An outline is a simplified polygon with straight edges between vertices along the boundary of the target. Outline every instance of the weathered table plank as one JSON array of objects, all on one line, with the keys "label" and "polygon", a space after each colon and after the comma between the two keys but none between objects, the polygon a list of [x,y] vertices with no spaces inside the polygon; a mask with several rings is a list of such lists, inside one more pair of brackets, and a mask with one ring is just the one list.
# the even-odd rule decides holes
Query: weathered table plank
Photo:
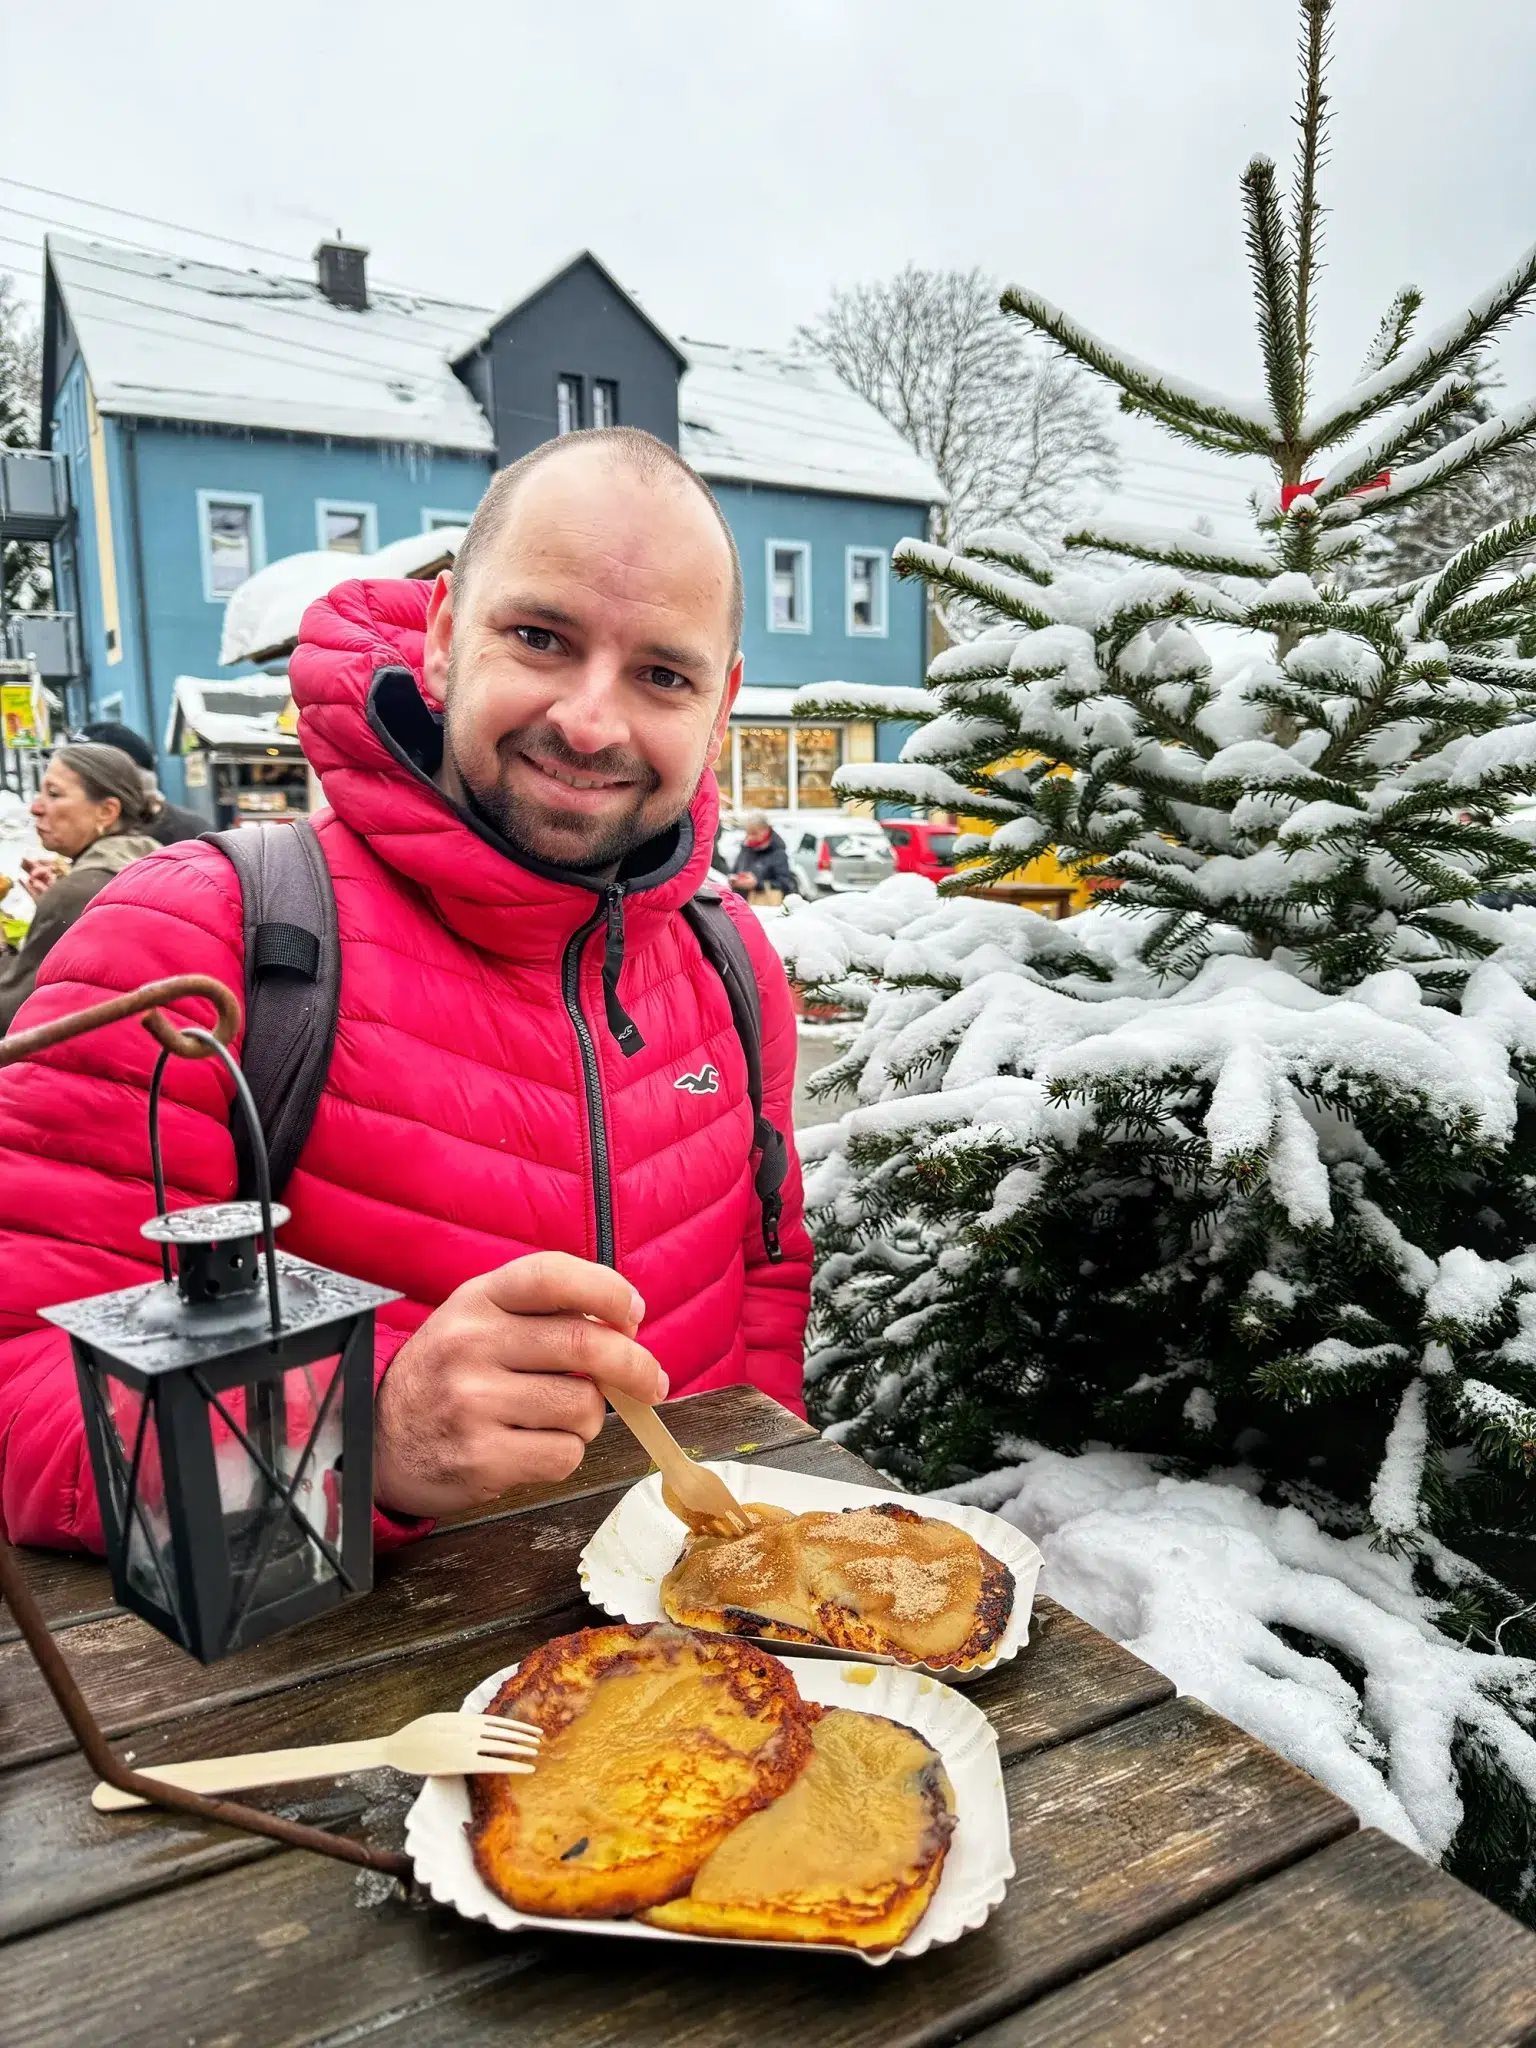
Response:
[{"label": "weathered table plank", "polygon": [[[119,1735],[171,1717],[266,1693],[430,1645],[463,1640],[568,1605],[579,1551],[621,1491],[614,1489],[447,1531],[380,1560],[373,1593],[289,1634],[266,1641],[206,1669],[136,1617],[115,1612],[107,1619],[74,1625],[64,1638],[71,1669],[108,1735]],[[23,1642],[0,1644],[0,1770],[59,1752],[70,1744],[58,1712]],[[837,1447],[812,1439],[758,1455],[756,1462],[793,1465],[795,1469],[868,1479],[866,1468]]]},{"label": "weathered table plank", "polygon": [[[739,1386],[682,1398],[663,1407],[668,1424],[690,1454],[712,1458],[748,1457],[817,1438],[810,1426],[753,1387]],[[652,1469],[646,1454],[620,1420],[610,1413],[599,1436],[588,1447],[580,1469],[565,1481],[520,1487],[479,1508],[441,1521],[436,1532],[517,1513],[555,1501],[571,1501],[632,1484]],[[102,1560],[73,1553],[25,1552],[29,1587],[54,1629],[114,1615],[109,1578]],[[0,1607],[0,1642],[15,1638],[18,1633],[5,1610]]]},{"label": "weathered table plank", "polygon": [[323,2042],[343,2028],[417,2048],[487,2040],[552,2048],[667,2047],[903,2048],[955,2039],[1353,1829],[1354,1815],[1320,1786],[1192,1700],[1173,1701],[1017,1763],[1005,1774],[1019,1876],[985,1928],[911,1966],[871,1970],[849,1959],[692,1948],[684,1953],[581,1937],[512,1941],[443,1912],[392,1904],[361,1911],[354,1874],[316,1858],[288,1853],[8,1945],[0,1966],[16,2046],[99,2040],[102,1984],[112,1985],[111,2040],[121,2048],[164,2043],[169,1994],[178,2016],[208,2015],[196,2039],[232,2048]]},{"label": "weathered table plank", "polygon": [[1349,1838],[973,2038],[969,2048],[1249,2048],[1255,2041],[1277,2048],[1513,2048],[1536,2039],[1536,1941],[1507,1915],[1386,1836],[1368,1830]]},{"label": "weathered table plank", "polygon": [[[89,1801],[94,1778],[82,1755],[73,1752],[9,1773],[0,1783],[0,1941],[278,1852],[277,1844],[169,1811],[150,1809],[113,1815],[98,1814]],[[130,1760],[144,1767],[195,1756],[363,1738],[394,1728],[421,1713],[455,1707],[480,1679],[556,1634],[589,1625],[598,1618],[584,1601],[489,1637],[445,1645],[348,1674],[338,1683],[323,1680],[142,1730],[123,1749]],[[353,1832],[373,1792],[348,1779],[250,1795],[250,1801],[317,1825]]]},{"label": "weathered table plank", "polygon": [[[274,1845],[164,1812],[101,1816],[88,1804],[92,1775],[80,1755],[72,1753],[9,1774],[0,1797],[0,1940],[276,1852]],[[487,1636],[439,1647],[344,1675],[140,1730],[132,1739],[132,1760],[145,1767],[182,1757],[361,1737],[394,1727],[419,1713],[453,1707],[486,1675],[552,1636],[601,1619],[588,1605],[582,1604]],[[1168,1680],[1052,1602],[1039,1600],[1032,1642],[1021,1658],[967,1690],[992,1721],[1005,1762],[1077,1736],[1173,1696]],[[333,1826],[358,1818],[365,1798],[327,1783],[251,1798],[318,1825]]]}]

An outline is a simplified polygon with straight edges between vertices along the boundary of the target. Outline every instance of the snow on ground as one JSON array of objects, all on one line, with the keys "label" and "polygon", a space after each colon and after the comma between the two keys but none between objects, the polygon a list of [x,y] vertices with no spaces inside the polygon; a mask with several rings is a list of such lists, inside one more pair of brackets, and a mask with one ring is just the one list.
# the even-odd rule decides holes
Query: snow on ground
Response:
[{"label": "snow on ground", "polygon": [[[1527,1660],[1468,1651],[1435,1628],[1433,1603],[1413,1589],[1410,1562],[1374,1550],[1367,1538],[1330,1536],[1297,1507],[1271,1508],[1252,1496],[1252,1478],[1239,1470],[1211,1482],[1166,1478],[1144,1457],[1104,1449],[1071,1457],[1018,1443],[1019,1463],[941,1495],[988,1508],[1026,1532],[1044,1552],[1043,1590],[1328,1786],[1374,1825],[1431,1858],[1443,1857],[1462,1818],[1451,1747],[1458,1725],[1476,1731],[1531,1798],[1536,1799],[1536,1745],[1499,1702],[1499,1690],[1526,1691],[1533,1681]],[[1324,1656],[1307,1654],[1277,1632],[1283,1628],[1330,1647],[1366,1675],[1360,1693]]]}]

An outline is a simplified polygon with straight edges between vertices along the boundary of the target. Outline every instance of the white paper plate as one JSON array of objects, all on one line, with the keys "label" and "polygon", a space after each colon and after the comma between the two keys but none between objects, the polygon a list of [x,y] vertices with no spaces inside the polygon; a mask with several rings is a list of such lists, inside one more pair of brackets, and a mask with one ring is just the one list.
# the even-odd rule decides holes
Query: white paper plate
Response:
[{"label": "white paper plate", "polygon": [[[983,1714],[949,1687],[907,1669],[844,1661],[841,1666],[792,1656],[783,1658],[805,1700],[883,1715],[915,1729],[939,1751],[955,1792],[957,1820],[939,1886],[919,1924],[901,1947],[877,1954],[825,1944],[743,1941],[658,1929],[633,1920],[582,1920],[522,1914],[491,1892],[474,1865],[466,1828],[471,1816],[467,1787],[463,1778],[428,1778],[407,1816],[405,1846],[418,1879],[438,1902],[507,1932],[526,1928],[596,1934],[653,1942],[682,1942],[860,1956],[868,1963],[881,1966],[893,1955],[916,1956],[980,1926],[1002,1899],[1015,1872],[1002,1775],[994,1732]],[[483,1712],[503,1682],[519,1668],[513,1664],[487,1678],[462,1702],[464,1712]]]},{"label": "white paper plate", "polygon": [[[961,1528],[1014,1573],[1015,1599],[1008,1626],[992,1657],[965,1671],[915,1664],[898,1666],[941,1678],[947,1684],[965,1684],[1016,1656],[1027,1643],[1033,1598],[1043,1559],[1033,1542],[1015,1526],[981,1509],[934,1499],[896,1495],[883,1490],[758,1464],[710,1461],[709,1468],[719,1474],[738,1501],[775,1505],[797,1513],[897,1502]],[[659,1586],[681,1552],[685,1528],[662,1503],[660,1475],[654,1473],[629,1489],[591,1538],[578,1561],[581,1584],[590,1599],[610,1615],[634,1623],[663,1619]],[[777,1655],[792,1648],[795,1656],[845,1660],[851,1653],[830,1647],[752,1638]],[[865,1656],[865,1662],[896,1665],[894,1658]]]}]

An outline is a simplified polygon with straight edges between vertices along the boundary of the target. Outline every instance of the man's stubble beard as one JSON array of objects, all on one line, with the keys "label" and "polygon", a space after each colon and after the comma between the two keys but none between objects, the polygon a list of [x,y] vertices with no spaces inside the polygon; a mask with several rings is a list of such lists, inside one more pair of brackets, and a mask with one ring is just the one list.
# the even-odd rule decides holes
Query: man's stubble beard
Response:
[{"label": "man's stubble beard", "polygon": [[504,778],[490,785],[467,772],[463,751],[456,745],[452,668],[450,664],[444,728],[444,746],[470,812],[521,856],[577,872],[612,870],[640,846],[675,825],[691,804],[704,775],[702,769],[682,802],[662,817],[643,815],[659,781],[653,768],[621,749],[610,749],[590,757],[575,753],[552,726],[524,728],[502,736],[496,744],[499,761],[518,751],[578,773],[635,777],[636,802],[627,815],[593,827],[593,837],[574,857],[563,849],[570,841],[572,821],[555,810],[513,796]]}]

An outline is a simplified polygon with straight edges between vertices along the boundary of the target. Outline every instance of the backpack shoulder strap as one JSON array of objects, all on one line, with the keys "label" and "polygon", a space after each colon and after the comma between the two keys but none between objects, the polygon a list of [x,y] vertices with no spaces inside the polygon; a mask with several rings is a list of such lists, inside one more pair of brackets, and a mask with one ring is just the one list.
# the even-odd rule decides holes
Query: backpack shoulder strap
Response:
[{"label": "backpack shoulder strap", "polygon": [[[318,837],[307,819],[202,834],[230,860],[242,885],[245,950],[245,1021],[241,1061],[265,1134],[273,1196],[278,1198],[291,1176],[313,1123],[334,1047],[339,1009],[341,956],[334,888]],[[232,1119],[242,1198],[254,1191],[254,1164],[242,1117]]]},{"label": "backpack shoulder strap", "polygon": [[754,965],[744,937],[717,892],[707,883],[681,908],[707,962],[721,976],[747,1064],[749,1098],[754,1120],[754,1147],[760,1155],[753,1183],[761,1205],[764,1246],[770,1262],[782,1262],[778,1228],[782,1209],[781,1189],[788,1170],[788,1146],[784,1134],[763,1115],[763,1098],[761,1001]]}]

